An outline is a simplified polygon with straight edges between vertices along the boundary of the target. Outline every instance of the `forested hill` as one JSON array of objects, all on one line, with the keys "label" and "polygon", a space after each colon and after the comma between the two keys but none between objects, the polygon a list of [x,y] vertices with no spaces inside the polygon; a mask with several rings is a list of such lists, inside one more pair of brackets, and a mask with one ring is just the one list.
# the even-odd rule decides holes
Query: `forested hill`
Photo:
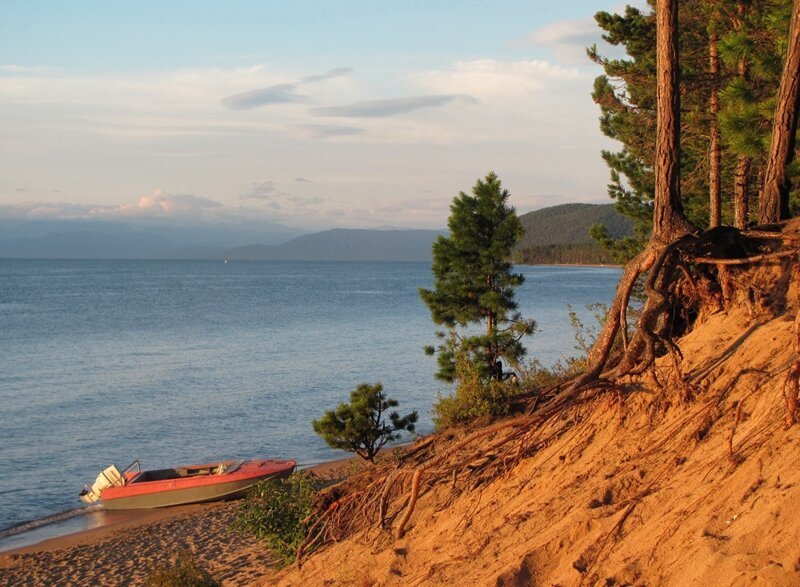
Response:
[{"label": "forested hill", "polygon": [[589,226],[600,223],[606,226],[610,235],[616,238],[631,234],[632,226],[629,220],[616,212],[614,204],[597,204],[571,203],[528,212],[519,217],[526,232],[515,249],[515,262],[527,264],[550,264],[554,263],[575,264],[605,264],[614,262],[611,258],[589,235]]}]

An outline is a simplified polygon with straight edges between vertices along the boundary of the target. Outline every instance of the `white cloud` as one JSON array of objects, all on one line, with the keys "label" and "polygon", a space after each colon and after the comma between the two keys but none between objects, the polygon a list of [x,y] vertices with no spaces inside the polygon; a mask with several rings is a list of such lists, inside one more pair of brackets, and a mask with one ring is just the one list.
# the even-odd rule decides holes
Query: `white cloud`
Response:
[{"label": "white cloud", "polygon": [[412,81],[430,89],[445,93],[470,95],[482,102],[486,100],[493,101],[500,99],[507,100],[546,92],[565,82],[572,82],[586,77],[578,69],[564,67],[540,60],[502,61],[485,59],[480,60],[456,62],[452,68],[413,74],[409,76]]},{"label": "white cloud", "polygon": [[189,194],[172,195],[166,194],[160,189],[156,189],[151,194],[143,196],[134,204],[125,204],[115,207],[102,206],[89,209],[89,216],[153,217],[164,216],[199,216],[211,209],[221,208],[223,204],[209,199]]},{"label": "white cloud", "polygon": [[[444,224],[450,199],[492,168],[510,187],[525,186],[520,192],[566,193],[565,198],[588,194],[595,183],[603,193],[608,171],[601,169],[600,179],[585,179],[588,155],[600,162],[596,111],[590,98],[592,76],[578,69],[544,61],[483,59],[457,62],[431,70],[359,72],[341,68],[322,73],[282,70],[265,66],[94,76],[61,72],[0,76],[0,195],[9,202],[24,198],[49,200],[55,190],[78,205],[38,204],[27,207],[25,214],[104,218],[187,217],[206,219],[250,214],[309,227],[398,225],[438,227]],[[300,87],[307,102],[274,103],[262,108],[230,110],[219,103],[226,96],[240,96],[257,88],[275,88],[283,84]],[[564,178],[564,147],[579,145],[568,157],[574,171]],[[357,120],[326,118],[309,113],[309,107],[319,107],[317,114],[357,116]],[[280,194],[269,194],[263,177],[269,177]],[[214,194],[214,201],[186,194]],[[14,191],[19,186],[39,189],[26,193]],[[431,196],[418,198],[422,186]]]},{"label": "white cloud", "polygon": [[[523,38],[512,41],[512,46],[523,47],[527,46],[548,48],[554,59],[560,63],[584,68],[595,67],[587,56],[586,49],[594,45],[600,46],[602,53],[615,57],[622,56],[625,52],[610,45],[602,39],[603,32],[592,17],[587,18],[556,21],[535,29]],[[613,13],[624,13],[624,6],[609,11]],[[634,5],[647,3],[634,1],[629,3]]]},{"label": "white cloud", "polygon": [[584,47],[600,38],[600,29],[592,18],[583,18],[585,19],[563,20],[548,24],[533,31],[524,39],[531,44],[549,46],[565,46],[570,45]]}]

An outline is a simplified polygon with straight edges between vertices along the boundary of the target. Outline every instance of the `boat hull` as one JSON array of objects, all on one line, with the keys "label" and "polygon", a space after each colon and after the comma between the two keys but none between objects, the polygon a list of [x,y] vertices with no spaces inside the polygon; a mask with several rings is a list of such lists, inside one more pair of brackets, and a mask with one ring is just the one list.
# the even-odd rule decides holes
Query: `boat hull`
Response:
[{"label": "boat hull", "polygon": [[148,509],[227,500],[243,497],[249,488],[259,482],[267,479],[286,478],[292,473],[295,465],[294,461],[284,461],[282,465],[266,466],[262,463],[246,463],[236,472],[226,475],[212,475],[201,478],[177,479],[136,483],[135,480],[129,484],[122,487],[112,487],[103,491],[102,500],[106,509],[111,510],[136,509]]}]

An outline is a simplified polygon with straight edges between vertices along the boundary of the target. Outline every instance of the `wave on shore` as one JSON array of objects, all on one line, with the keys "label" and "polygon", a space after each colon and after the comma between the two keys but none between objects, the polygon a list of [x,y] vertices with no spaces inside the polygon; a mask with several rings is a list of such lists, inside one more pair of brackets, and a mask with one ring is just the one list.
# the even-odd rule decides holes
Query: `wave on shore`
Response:
[{"label": "wave on shore", "polygon": [[[77,517],[87,515],[103,509],[101,504],[84,506],[61,512],[40,518],[21,522],[0,530],[0,540],[28,532],[30,532],[46,526],[58,524]],[[4,549],[0,543],[0,550]]]}]

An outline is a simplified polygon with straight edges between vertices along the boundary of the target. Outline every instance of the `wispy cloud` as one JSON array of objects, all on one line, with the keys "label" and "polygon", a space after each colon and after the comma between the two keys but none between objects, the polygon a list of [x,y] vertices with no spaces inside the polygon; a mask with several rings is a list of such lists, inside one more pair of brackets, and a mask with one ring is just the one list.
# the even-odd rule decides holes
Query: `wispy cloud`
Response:
[{"label": "wispy cloud", "polygon": [[352,126],[340,125],[295,124],[294,128],[298,130],[300,134],[308,138],[319,139],[324,139],[336,137],[350,136],[359,135],[364,133],[364,129]]},{"label": "wispy cloud", "polygon": [[323,74],[312,75],[301,78],[300,83],[313,83],[344,76],[353,73],[353,69],[346,67],[340,67],[329,70]]},{"label": "wispy cloud", "polygon": [[304,102],[309,100],[308,96],[300,93],[300,86],[321,82],[338,77],[349,75],[353,70],[346,67],[332,69],[324,73],[304,77],[294,83],[283,83],[244,92],[225,97],[221,100],[221,104],[225,107],[232,110],[249,110],[269,105]]},{"label": "wispy cloud", "polygon": [[303,102],[308,97],[298,93],[296,84],[279,84],[273,86],[249,91],[229,96],[222,99],[221,104],[227,108],[233,110],[248,110],[267,105]]},{"label": "wispy cloud", "polygon": [[602,36],[602,31],[592,18],[556,21],[532,31],[523,38],[512,41],[512,45],[519,46],[534,46],[548,48],[559,62],[574,65],[589,65],[590,63],[586,55],[586,48],[596,44],[605,45]]},{"label": "wispy cloud", "polygon": [[451,94],[449,95],[438,95],[416,96],[355,102],[350,104],[339,106],[311,108],[308,113],[316,116],[331,117],[376,118],[392,116],[406,113],[425,108],[442,107],[450,103],[473,104],[478,103],[472,96]]},{"label": "wispy cloud", "polygon": [[272,200],[277,197],[288,195],[278,189],[274,181],[266,181],[254,185],[252,190],[240,196],[240,199],[247,200]]},{"label": "wispy cloud", "polygon": [[257,201],[259,206],[263,208],[281,212],[285,214],[297,215],[298,214],[306,215],[315,213],[315,207],[324,202],[323,198],[316,196],[305,196],[288,193],[281,190],[273,180],[254,183],[250,191],[240,196],[241,200]]},{"label": "wispy cloud", "polygon": [[482,102],[491,103],[497,100],[508,101],[552,91],[555,86],[580,79],[582,75],[578,69],[559,66],[543,60],[501,61],[484,59],[478,60],[456,62],[451,68],[420,73],[411,77],[419,84],[435,91],[472,95]]},{"label": "wispy cloud", "polygon": [[536,29],[526,36],[524,40],[527,44],[544,45],[548,46],[555,45],[578,45],[583,46],[594,41],[600,37],[600,29],[592,18],[583,19],[567,20],[558,21]]}]

